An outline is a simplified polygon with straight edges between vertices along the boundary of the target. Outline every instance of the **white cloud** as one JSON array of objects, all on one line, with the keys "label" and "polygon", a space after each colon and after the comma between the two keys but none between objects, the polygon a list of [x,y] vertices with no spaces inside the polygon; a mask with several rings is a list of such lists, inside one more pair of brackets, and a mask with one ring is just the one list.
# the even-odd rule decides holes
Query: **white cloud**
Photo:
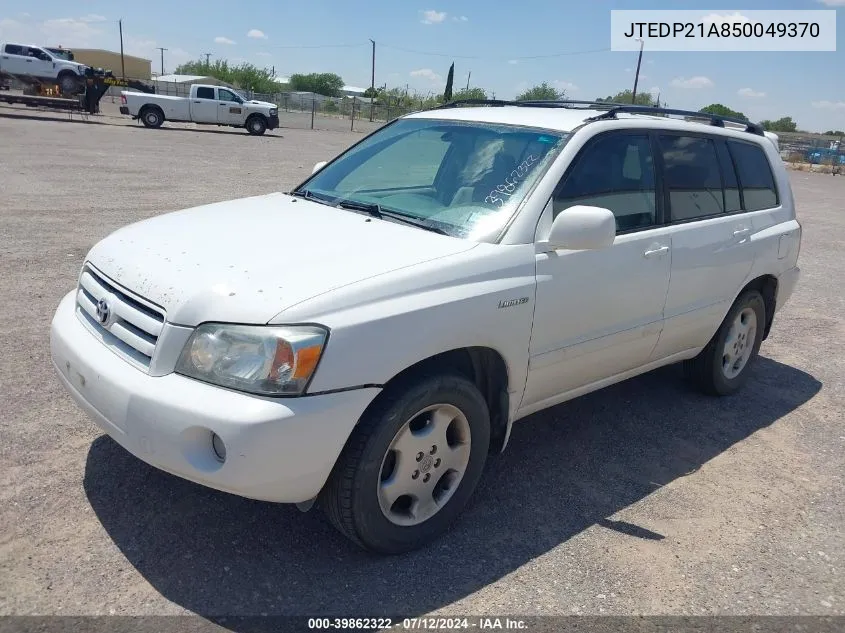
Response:
[{"label": "white cloud", "polygon": [[255,54],[260,57],[271,57],[272,55],[271,53],[265,52],[259,52]]},{"label": "white cloud", "polygon": [[247,37],[254,39],[267,39],[267,37],[263,31],[256,29],[252,29],[247,33]]},{"label": "white cloud", "polygon": [[696,76],[688,79],[682,77],[673,79],[670,83],[673,87],[692,89],[710,88],[714,86],[714,82],[706,76]]},{"label": "white cloud", "polygon": [[653,86],[647,91],[653,95],[659,95],[661,91],[659,86]]},{"label": "white cloud", "polygon": [[576,92],[580,89],[577,85],[571,82],[559,80],[555,80],[552,82],[555,88],[568,92]]},{"label": "white cloud", "polygon": [[749,23],[753,21],[745,16],[737,12],[734,13],[722,15],[715,13],[707,15],[702,18],[702,22],[706,24],[720,24]]},{"label": "white cloud", "polygon": [[232,45],[236,43],[235,42],[229,38],[222,36],[217,36],[219,37],[215,37],[214,42],[218,44]]},{"label": "white cloud", "polygon": [[508,64],[513,65],[515,65],[519,63],[519,61],[515,59],[510,59],[512,60],[508,60]]},{"label": "white cloud", "polygon": [[823,100],[821,101],[816,101],[812,102],[812,106],[819,109],[838,110],[845,110],[845,101],[840,101],[834,102],[827,100]]},{"label": "white cloud", "polygon": [[747,98],[761,98],[766,96],[765,92],[756,91],[751,88],[742,88],[738,90],[737,94],[742,97]]},{"label": "white cloud", "polygon": [[447,16],[447,12],[439,12],[435,10],[426,10],[421,12],[423,19],[420,21],[424,24],[436,24],[441,23],[445,20]]},{"label": "white cloud", "polygon": [[845,6],[845,0],[817,0],[820,2],[828,6]]},{"label": "white cloud", "polygon": [[437,82],[441,81],[441,77],[430,68],[422,68],[410,72],[411,77],[423,78],[433,82]]},{"label": "white cloud", "polygon": [[467,22],[469,17],[461,15],[463,16],[454,16],[453,15],[452,20],[458,22]]},{"label": "white cloud", "polygon": [[95,14],[89,14],[79,19],[80,21],[88,23],[100,22],[104,22],[107,18],[101,15]]}]

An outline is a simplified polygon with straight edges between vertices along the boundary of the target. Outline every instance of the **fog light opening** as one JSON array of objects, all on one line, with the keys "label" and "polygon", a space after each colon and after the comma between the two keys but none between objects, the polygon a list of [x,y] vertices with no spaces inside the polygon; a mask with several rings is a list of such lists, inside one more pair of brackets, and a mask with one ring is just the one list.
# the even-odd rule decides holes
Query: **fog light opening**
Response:
[{"label": "fog light opening", "polygon": [[216,458],[219,463],[224,463],[226,458],[226,448],[222,438],[212,431],[211,436],[212,448]]}]

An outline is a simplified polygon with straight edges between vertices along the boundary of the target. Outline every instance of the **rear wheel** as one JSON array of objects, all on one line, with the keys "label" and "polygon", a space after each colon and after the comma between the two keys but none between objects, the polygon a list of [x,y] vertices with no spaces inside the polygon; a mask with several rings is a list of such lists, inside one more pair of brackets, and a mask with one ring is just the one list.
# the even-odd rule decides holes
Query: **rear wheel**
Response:
[{"label": "rear wheel", "polygon": [[245,126],[250,135],[263,135],[267,128],[267,120],[261,115],[252,115],[247,121]]},{"label": "rear wheel", "polygon": [[161,110],[155,107],[144,107],[140,113],[139,116],[144,126],[150,128],[158,128],[164,123],[164,116]]},{"label": "rear wheel", "polygon": [[68,95],[75,94],[79,88],[79,78],[70,72],[63,72],[58,78],[60,88],[63,94]]},{"label": "rear wheel", "polygon": [[766,321],[766,306],[762,295],[756,290],[750,290],[743,293],[732,306],[719,329],[710,342],[697,357],[685,362],[684,367],[686,374],[697,387],[706,393],[714,395],[728,395],[739,390],[748,378],[753,362],[757,357],[762,340]]},{"label": "rear wheel", "polygon": [[481,477],[489,447],[490,435],[489,413],[485,400],[472,382],[458,375],[443,375],[420,379],[391,387],[362,418],[349,440],[321,496],[321,504],[333,524],[346,536],[366,549],[385,554],[397,554],[416,549],[444,533],[462,511]]}]

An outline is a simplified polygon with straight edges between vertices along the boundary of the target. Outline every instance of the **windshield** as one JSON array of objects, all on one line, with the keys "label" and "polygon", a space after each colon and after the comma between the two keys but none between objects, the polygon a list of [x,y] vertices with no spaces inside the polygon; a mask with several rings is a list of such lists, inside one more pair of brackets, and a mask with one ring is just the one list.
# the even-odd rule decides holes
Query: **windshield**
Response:
[{"label": "windshield", "polygon": [[476,240],[489,239],[497,236],[508,222],[521,202],[563,146],[568,135],[561,132],[498,124],[411,118],[399,120],[375,133],[314,175],[295,192],[329,204],[359,203],[375,206],[383,217],[399,219],[406,218],[449,235]]},{"label": "windshield", "polygon": [[65,49],[59,49],[50,48],[45,49],[57,57],[70,61],[74,61],[74,57],[72,51]]}]

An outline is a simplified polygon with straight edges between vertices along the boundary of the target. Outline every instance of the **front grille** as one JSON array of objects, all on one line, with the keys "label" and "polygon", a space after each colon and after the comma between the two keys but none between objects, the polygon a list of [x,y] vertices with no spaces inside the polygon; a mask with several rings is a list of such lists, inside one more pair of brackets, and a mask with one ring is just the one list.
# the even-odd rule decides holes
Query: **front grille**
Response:
[{"label": "front grille", "polygon": [[[81,275],[77,295],[78,313],[84,324],[108,346],[133,364],[148,372],[158,338],[162,330],[165,318],[164,311],[138,297],[131,296],[127,290],[122,289],[90,266],[86,264]],[[101,300],[105,300],[110,315],[104,324],[98,314],[97,305]]]}]

